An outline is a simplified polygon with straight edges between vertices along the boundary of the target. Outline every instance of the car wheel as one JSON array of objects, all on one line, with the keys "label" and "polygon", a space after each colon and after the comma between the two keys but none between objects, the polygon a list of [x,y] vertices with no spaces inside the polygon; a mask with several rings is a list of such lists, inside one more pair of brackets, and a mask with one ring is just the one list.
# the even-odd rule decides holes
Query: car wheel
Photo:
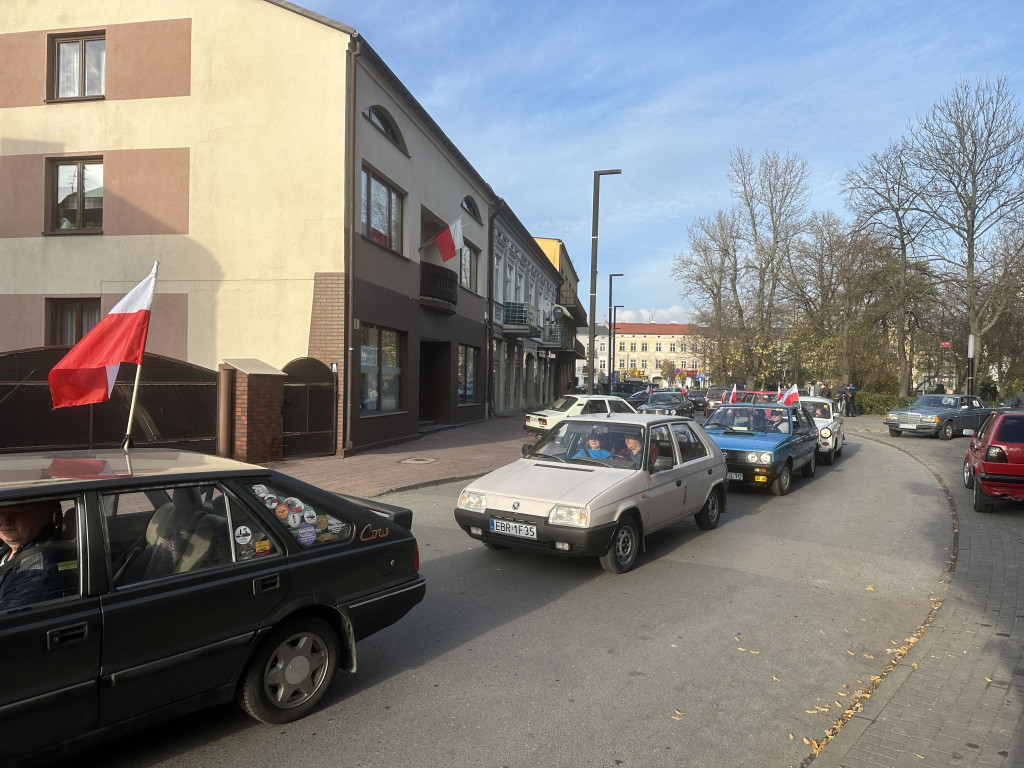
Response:
[{"label": "car wheel", "polygon": [[802,476],[806,478],[813,477],[816,469],[816,456],[815,452],[812,452],[808,461],[801,469]]},{"label": "car wheel", "polygon": [[973,472],[971,468],[969,459],[965,458],[963,469],[963,478],[964,486],[969,489],[973,488],[975,483]]},{"label": "car wheel", "polygon": [[941,440],[951,440],[954,434],[954,429],[952,421],[946,421],[941,427],[938,433],[938,435]]},{"label": "car wheel", "polygon": [[699,528],[706,530],[710,530],[716,528],[719,522],[722,509],[722,503],[721,488],[717,485],[711,492],[703,508],[695,515],[695,520]]},{"label": "car wheel", "polygon": [[898,437],[901,436],[901,430],[899,430],[890,426],[889,428],[889,432],[890,436],[894,437]]},{"label": "car wheel", "polygon": [[780,496],[786,495],[790,491],[792,476],[792,471],[790,466],[787,462],[780,470],[779,474],[773,482],[771,486],[771,491],[773,495]]},{"label": "car wheel", "polygon": [[979,483],[975,478],[973,498],[973,507],[976,513],[988,513],[993,511],[993,504],[985,500],[988,498],[982,492]]},{"label": "car wheel", "polygon": [[236,699],[241,708],[252,717],[264,723],[280,724],[294,721],[308,714],[319,702],[333,681],[338,666],[339,642],[334,629],[323,620],[313,617],[304,617],[286,623],[274,629],[247,663],[239,683]]},{"label": "car wheel", "polygon": [[638,527],[631,517],[623,517],[618,524],[607,552],[600,557],[600,562],[605,571],[612,573],[621,574],[630,570],[634,565],[638,555],[639,543]]}]

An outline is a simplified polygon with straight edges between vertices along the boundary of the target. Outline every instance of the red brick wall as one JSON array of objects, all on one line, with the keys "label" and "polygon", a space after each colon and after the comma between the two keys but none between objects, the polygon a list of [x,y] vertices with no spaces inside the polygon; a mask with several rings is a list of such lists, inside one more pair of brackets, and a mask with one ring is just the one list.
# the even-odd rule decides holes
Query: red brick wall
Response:
[{"label": "red brick wall", "polygon": [[284,376],[250,375],[236,370],[235,383],[234,459],[259,464],[281,460],[283,444],[283,418]]}]

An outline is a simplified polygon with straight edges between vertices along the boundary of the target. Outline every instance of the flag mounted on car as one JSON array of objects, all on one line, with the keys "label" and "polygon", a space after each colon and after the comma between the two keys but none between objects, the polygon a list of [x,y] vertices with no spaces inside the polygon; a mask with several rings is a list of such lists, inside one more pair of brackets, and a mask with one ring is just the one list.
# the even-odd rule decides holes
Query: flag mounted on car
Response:
[{"label": "flag mounted on car", "polygon": [[54,408],[91,404],[109,400],[117,375],[120,363],[125,362],[141,365],[144,353],[159,263],[155,262],[151,273],[120,300],[103,319],[86,334],[50,371],[48,378]]},{"label": "flag mounted on car", "polygon": [[795,383],[783,393],[780,399],[783,405],[792,406],[798,402],[799,396],[797,386]]}]

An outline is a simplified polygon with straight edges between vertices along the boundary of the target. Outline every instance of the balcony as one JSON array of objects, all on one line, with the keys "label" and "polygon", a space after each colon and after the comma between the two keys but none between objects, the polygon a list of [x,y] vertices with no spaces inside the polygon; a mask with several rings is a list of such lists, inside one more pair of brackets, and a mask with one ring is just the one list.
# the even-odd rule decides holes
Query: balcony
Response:
[{"label": "balcony", "polygon": [[532,337],[540,335],[541,329],[538,319],[539,314],[535,306],[521,302],[505,302],[503,318],[503,335],[513,337]]},{"label": "balcony", "polygon": [[565,326],[563,322],[559,321],[555,322],[549,322],[544,324],[541,335],[541,345],[548,348],[558,349],[562,349],[565,339]]},{"label": "balcony", "polygon": [[421,283],[419,301],[421,306],[446,314],[454,314],[457,306],[458,290],[458,274],[454,271],[438,265],[426,262],[421,262]]}]

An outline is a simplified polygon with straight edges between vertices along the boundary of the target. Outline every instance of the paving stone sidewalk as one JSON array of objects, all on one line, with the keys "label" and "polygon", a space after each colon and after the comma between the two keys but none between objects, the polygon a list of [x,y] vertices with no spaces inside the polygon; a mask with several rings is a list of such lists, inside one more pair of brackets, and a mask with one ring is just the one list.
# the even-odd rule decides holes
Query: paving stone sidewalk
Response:
[{"label": "paving stone sidewalk", "polygon": [[[958,555],[950,584],[932,625],[865,703],[863,711],[852,718],[813,761],[813,768],[946,768],[953,766],[1024,768],[1024,740],[1018,736],[1024,709],[1024,620],[1020,599],[1024,585],[1024,516],[1009,514],[978,515],[969,510],[969,496],[962,487],[950,490],[958,511]],[[522,444],[531,441],[522,428],[522,413],[428,434],[410,442],[345,458],[329,457],[293,460],[275,463],[273,467],[329,490],[370,498],[396,491],[475,477],[520,457]],[[847,424],[850,435],[884,433],[873,416]]]}]

